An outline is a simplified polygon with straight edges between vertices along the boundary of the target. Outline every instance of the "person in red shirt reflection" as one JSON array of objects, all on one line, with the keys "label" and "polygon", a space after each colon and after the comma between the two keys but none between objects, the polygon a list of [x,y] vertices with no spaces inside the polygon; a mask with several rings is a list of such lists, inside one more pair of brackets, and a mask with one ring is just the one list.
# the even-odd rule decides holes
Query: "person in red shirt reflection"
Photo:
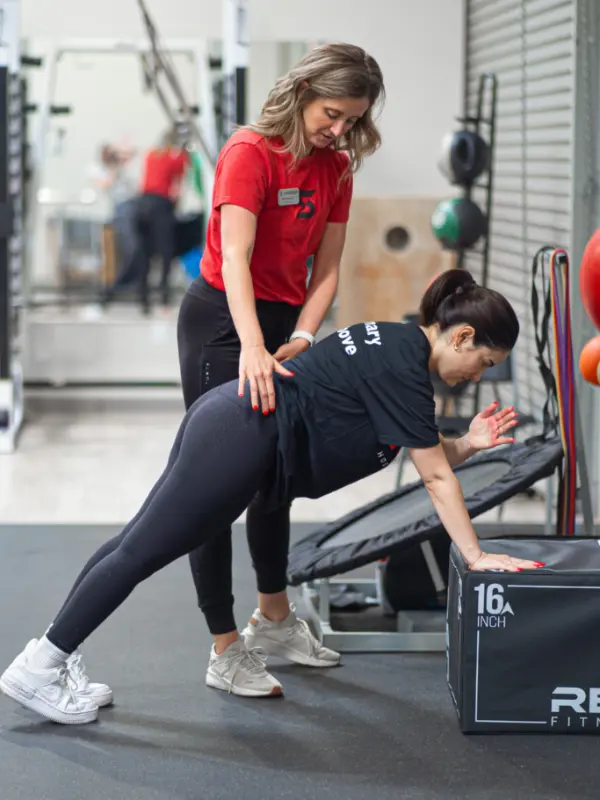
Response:
[{"label": "person in red shirt reflection", "polygon": [[[178,342],[182,385],[186,409],[211,388],[239,377],[240,393],[248,381],[254,413],[276,413],[273,373],[292,374],[280,364],[310,347],[335,297],[353,189],[353,173],[382,141],[373,119],[375,106],[384,96],[383,75],[377,62],[360,47],[343,44],[326,44],[309,52],[271,91],[256,123],[239,128],[222,148],[216,166],[212,204],[199,277],[190,285],[182,302],[178,320]],[[280,683],[267,672],[256,648],[317,668],[337,665],[340,655],[321,646],[290,605],[286,594],[289,536],[272,537],[271,531],[289,530],[289,506],[268,513],[259,494],[247,510],[247,534],[259,592],[258,607],[242,637],[238,636],[233,612],[231,535],[217,535],[189,556],[199,603],[214,639],[206,678],[208,685],[239,695],[254,697],[280,693]]]},{"label": "person in red shirt reflection", "polygon": [[141,193],[137,201],[137,220],[143,249],[143,264],[140,277],[140,299],[144,313],[150,313],[149,276],[151,263],[154,256],[160,256],[162,270],[160,287],[162,304],[167,308],[170,304],[170,273],[175,251],[175,209],[181,193],[181,186],[188,164],[188,154],[179,144],[176,128],[172,128],[164,136],[159,147],[149,151],[145,158],[142,180]]}]

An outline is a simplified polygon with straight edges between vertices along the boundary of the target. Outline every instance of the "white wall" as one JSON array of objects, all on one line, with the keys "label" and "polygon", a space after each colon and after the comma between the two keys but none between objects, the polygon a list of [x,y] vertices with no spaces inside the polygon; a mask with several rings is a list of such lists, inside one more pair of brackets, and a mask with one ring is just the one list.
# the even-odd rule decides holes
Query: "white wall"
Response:
[{"label": "white wall", "polygon": [[[56,37],[99,36],[137,37],[143,34],[144,28],[137,0],[103,0],[99,2],[92,0],[22,0],[22,27],[25,35],[35,37]],[[204,38],[218,38],[221,33],[221,5],[219,0],[144,0],[149,12],[161,36],[198,36]]]},{"label": "white wall", "polygon": [[276,41],[251,41],[249,49],[248,68],[249,77],[246,110],[249,119],[256,119],[270,91],[278,78],[287,72],[307,51],[310,45],[306,42]]},{"label": "white wall", "polygon": [[381,151],[372,158],[357,178],[356,192],[384,196],[399,194],[449,194],[449,188],[436,166],[441,139],[446,130],[456,126],[455,118],[462,110],[463,0],[346,0],[343,5],[333,0],[303,0],[300,13],[292,13],[281,0],[251,0],[249,23],[251,40],[270,41],[292,40],[301,41],[349,41],[364,47],[377,59],[383,71],[387,90],[387,103],[380,121],[384,142]]}]

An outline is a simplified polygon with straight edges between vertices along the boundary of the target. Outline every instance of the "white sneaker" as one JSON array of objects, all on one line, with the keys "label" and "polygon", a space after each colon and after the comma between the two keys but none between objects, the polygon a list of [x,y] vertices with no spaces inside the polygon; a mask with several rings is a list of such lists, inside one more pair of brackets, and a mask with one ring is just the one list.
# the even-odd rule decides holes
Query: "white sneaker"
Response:
[{"label": "white sneaker", "polygon": [[68,659],[66,665],[67,669],[75,687],[75,691],[79,696],[90,699],[95,702],[98,707],[101,708],[111,705],[113,701],[113,693],[111,689],[108,685],[100,683],[90,682],[80,651],[75,651]]},{"label": "white sneaker", "polygon": [[260,648],[270,655],[278,656],[299,664],[316,667],[329,667],[338,666],[340,662],[340,654],[322,645],[313,634],[305,620],[299,619],[296,615],[295,604],[290,604],[290,613],[286,620],[278,623],[269,621],[257,608],[242,635],[248,648]]},{"label": "white sneaker", "polygon": [[24,651],[20,653],[0,677],[0,690],[12,699],[24,706],[53,721],[64,724],[83,724],[96,721],[98,713],[98,706],[92,699],[78,695],[66,665],[49,669],[37,670],[30,669],[29,654],[36,642],[29,642]]},{"label": "white sneaker", "polygon": [[221,654],[217,654],[212,646],[206,678],[207,685],[236,695],[250,697],[273,696],[282,696],[282,685],[265,670],[266,655],[255,649],[248,649],[243,640],[239,639],[234,642]]}]

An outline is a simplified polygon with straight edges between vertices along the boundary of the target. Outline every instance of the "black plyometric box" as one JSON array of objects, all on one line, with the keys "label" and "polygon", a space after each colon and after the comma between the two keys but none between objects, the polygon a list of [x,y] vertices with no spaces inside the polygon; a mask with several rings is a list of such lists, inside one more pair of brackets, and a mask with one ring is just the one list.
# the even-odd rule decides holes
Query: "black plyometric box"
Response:
[{"label": "black plyometric box", "polygon": [[600,540],[593,538],[573,538],[540,537],[486,540],[482,543],[486,552],[500,553],[545,563],[547,567],[514,573],[502,571],[470,571],[455,547],[451,548],[448,592],[446,640],[447,680],[463,733],[577,733],[600,734]]}]

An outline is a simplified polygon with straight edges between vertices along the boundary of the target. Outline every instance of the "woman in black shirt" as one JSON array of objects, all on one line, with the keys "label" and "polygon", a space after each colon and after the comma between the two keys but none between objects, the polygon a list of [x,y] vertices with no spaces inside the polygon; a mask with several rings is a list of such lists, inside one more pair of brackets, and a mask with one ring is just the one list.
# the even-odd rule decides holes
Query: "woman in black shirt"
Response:
[{"label": "woman in black shirt", "polygon": [[467,436],[454,440],[441,438],[436,426],[432,370],[448,385],[480,378],[485,369],[505,359],[516,343],[520,327],[514,311],[504,296],[476,284],[468,272],[456,269],[442,274],[428,288],[422,300],[420,324],[362,322],[336,332],[288,363],[294,377],[276,376],[277,410],[271,414],[254,411],[235,380],[218,387],[199,398],[184,416],[165,470],[138,513],[120,535],[103,545],[87,563],[53,623],[40,640],[32,640],[0,677],[0,688],[13,699],[55,721],[72,725],[93,721],[110,690],[102,684],[83,685],[73,679],[70,659],[85,639],[111,615],[140,582],[230,526],[260,491],[268,508],[279,509],[296,497],[319,497],[365,477],[390,464],[400,447],[407,447],[443,525],[472,570],[517,570],[542,566],[536,562],[482,552],[452,468],[477,451],[513,441],[509,433],[516,423],[515,410],[488,408],[474,418]]}]

